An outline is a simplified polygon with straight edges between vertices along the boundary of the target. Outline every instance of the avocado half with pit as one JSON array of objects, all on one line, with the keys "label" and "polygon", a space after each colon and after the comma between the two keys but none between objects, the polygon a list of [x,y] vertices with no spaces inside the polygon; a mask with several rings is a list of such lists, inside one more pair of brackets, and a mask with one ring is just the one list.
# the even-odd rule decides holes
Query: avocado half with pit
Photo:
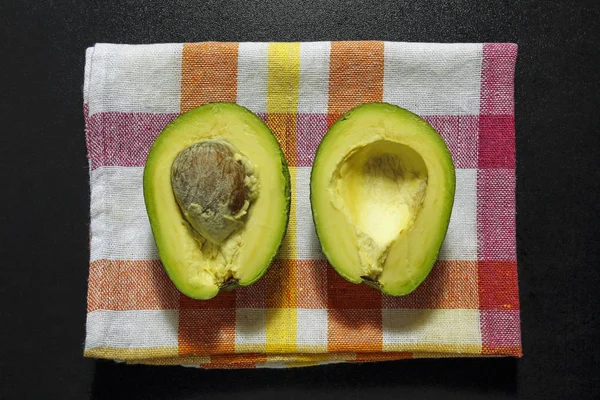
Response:
[{"label": "avocado half with pit", "polygon": [[451,155],[443,139],[425,120],[405,109],[386,103],[367,103],[352,109],[337,120],[324,137],[317,151],[312,170],[310,195],[313,217],[324,254],[338,273],[351,282],[368,284],[387,294],[397,296],[409,294],[417,288],[430,272],[436,260],[447,230],[454,201],[455,185],[455,172]]},{"label": "avocado half with pit", "polygon": [[234,103],[210,103],[184,113],[167,126],[155,140],[146,161],[143,180],[145,205],[160,258],[169,277],[182,293],[194,299],[210,299],[221,291],[252,284],[262,276],[277,253],[287,228],[290,205],[290,179],[286,161],[276,138],[263,121],[250,111]]}]

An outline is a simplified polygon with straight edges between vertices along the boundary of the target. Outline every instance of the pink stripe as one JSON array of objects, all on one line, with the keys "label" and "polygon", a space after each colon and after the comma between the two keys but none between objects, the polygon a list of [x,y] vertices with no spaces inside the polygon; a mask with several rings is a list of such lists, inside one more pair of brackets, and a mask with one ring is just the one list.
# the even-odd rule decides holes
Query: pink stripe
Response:
[{"label": "pink stripe", "polygon": [[102,112],[90,116],[86,115],[86,133],[88,153],[93,169],[103,166],[143,166],[151,146],[155,139],[165,126],[174,120],[179,114],[168,114],[126,113],[112,112]]},{"label": "pink stripe", "polygon": [[[87,116],[87,106],[83,109],[86,116],[86,132],[88,155],[91,159],[93,169],[103,166],[143,166],[152,143],[165,126],[176,118],[179,114],[157,114],[106,112]],[[424,118],[439,132],[446,142],[452,154],[456,168],[475,168],[477,164],[477,140],[478,116],[425,116]],[[327,114],[299,114],[297,118],[298,152],[299,166],[311,167],[318,146],[327,129]],[[265,121],[266,115],[258,114]]]},{"label": "pink stripe", "polygon": [[477,211],[478,215],[477,221],[478,225],[479,255],[479,260],[516,260],[516,229],[515,206],[515,169],[484,169],[478,171],[477,183],[478,203]]},{"label": "pink stripe", "polygon": [[476,168],[478,157],[477,153],[478,145],[478,116],[473,115],[457,116],[427,116],[423,117],[428,123],[434,127],[444,140],[450,151],[456,168]]},{"label": "pink stripe", "polygon": [[313,163],[316,152],[320,142],[327,131],[327,114],[299,114],[297,117],[297,125],[298,155],[298,166],[306,167],[310,167]]},{"label": "pink stripe", "polygon": [[488,351],[496,349],[501,350],[502,347],[521,347],[520,312],[516,310],[507,311],[503,310],[480,310],[480,324],[482,336],[482,344]]},{"label": "pink stripe", "polygon": [[[451,152],[456,168],[476,168],[478,160],[477,154],[478,128],[478,117],[473,115],[459,116],[437,116],[424,116],[423,118],[435,128],[445,141]],[[315,154],[320,142],[327,131],[328,114],[298,114],[297,121],[298,155],[298,166],[310,167],[314,160]]]},{"label": "pink stripe", "polygon": [[514,169],[516,165],[515,146],[515,139],[514,116],[510,115],[481,115],[479,123],[479,168],[505,168]]},{"label": "pink stripe", "polygon": [[479,168],[515,168],[515,139],[514,116],[514,72],[518,46],[514,44],[484,44],[481,77],[479,135]]},{"label": "pink stripe", "polygon": [[516,44],[501,43],[499,44],[483,44],[483,57],[482,64],[480,113],[483,115],[498,114],[507,115],[514,115],[514,75],[515,65],[518,47]]}]

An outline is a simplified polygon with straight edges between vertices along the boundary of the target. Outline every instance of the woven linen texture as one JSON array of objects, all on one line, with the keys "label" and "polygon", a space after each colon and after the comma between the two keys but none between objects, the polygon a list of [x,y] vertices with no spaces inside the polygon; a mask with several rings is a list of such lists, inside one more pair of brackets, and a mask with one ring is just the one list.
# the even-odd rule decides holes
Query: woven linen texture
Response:
[{"label": "woven linen texture", "polygon": [[[193,365],[209,368],[291,367],[337,362],[364,362],[422,357],[521,356],[515,221],[515,144],[513,83],[517,46],[513,44],[436,44],[365,41],[361,42],[263,43],[197,43],[142,45],[99,44],[86,51],[84,107],[91,190],[91,235],[85,356],[137,363]],[[252,110],[266,122],[278,139],[290,167],[292,196],[290,224],[280,253],[263,278],[252,286],[222,294],[209,301],[194,301],[179,293],[163,271],[148,222],[142,192],[143,167],[152,142],[169,122],[192,108],[214,101],[235,102]],[[341,278],[329,265],[321,251],[312,220],[309,198],[310,170],[318,144],[330,125],[343,113],[358,104],[381,100],[404,107],[422,116],[440,133],[451,151],[456,169],[456,198],[447,235],[433,272],[417,290],[406,297],[388,297],[364,285],[354,285]]]}]

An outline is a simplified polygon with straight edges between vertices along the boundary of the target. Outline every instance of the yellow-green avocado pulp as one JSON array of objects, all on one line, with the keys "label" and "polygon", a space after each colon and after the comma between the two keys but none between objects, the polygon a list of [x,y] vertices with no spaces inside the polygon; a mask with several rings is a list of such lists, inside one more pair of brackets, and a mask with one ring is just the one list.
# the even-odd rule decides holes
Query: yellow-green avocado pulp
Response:
[{"label": "yellow-green avocado pulp", "polygon": [[405,295],[415,290],[428,275],[436,260],[447,230],[454,201],[455,183],[455,171],[450,153],[440,135],[424,120],[405,109],[386,103],[368,103],[357,107],[344,114],[329,130],[318,148],[311,174],[311,205],[316,229],[324,253],[331,264],[341,276],[354,283],[364,282],[390,295]]},{"label": "yellow-green avocado pulp", "polygon": [[[277,253],[287,228],[290,204],[290,185],[287,164],[276,138],[262,120],[245,108],[233,103],[210,103],[184,113],[167,126],[156,139],[146,161],[143,180],[145,205],[160,258],[169,277],[182,293],[194,299],[210,299],[222,290],[252,284],[262,276]],[[251,201],[244,205],[241,221],[235,231],[216,243],[206,239],[191,227],[179,206],[172,185],[172,167],[179,154],[195,144],[207,142],[225,144],[239,162],[243,164],[245,185],[251,194]]]}]

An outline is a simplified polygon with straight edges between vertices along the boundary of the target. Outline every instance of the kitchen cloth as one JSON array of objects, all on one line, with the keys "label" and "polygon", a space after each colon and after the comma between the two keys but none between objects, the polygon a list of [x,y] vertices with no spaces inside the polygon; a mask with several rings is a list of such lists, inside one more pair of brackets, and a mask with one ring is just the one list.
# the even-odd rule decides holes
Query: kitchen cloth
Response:
[{"label": "kitchen cloth", "polygon": [[[216,42],[138,45],[97,44],[86,51],[84,94],[85,129],[90,171],[91,207],[89,285],[84,356],[147,364],[171,364],[218,368],[291,367],[340,362],[365,362],[423,357],[522,356],[516,256],[515,193],[514,71],[517,52],[516,44],[492,43],[452,44],[367,41],[293,43],[232,43]],[[218,101],[235,102],[252,110],[265,121],[279,140],[290,168],[292,200],[289,227],[281,250],[266,274],[255,285],[219,295],[208,301],[194,301],[179,293],[163,270],[150,229],[142,193],[143,169],[151,144],[164,127],[182,113],[203,104]],[[332,269],[321,251],[312,220],[309,193],[310,170],[318,144],[330,125],[343,113],[358,104],[380,100],[404,107],[426,119],[446,141],[456,166],[456,198],[447,235],[433,272],[415,292],[403,297],[390,297],[364,285],[349,284]]]}]

